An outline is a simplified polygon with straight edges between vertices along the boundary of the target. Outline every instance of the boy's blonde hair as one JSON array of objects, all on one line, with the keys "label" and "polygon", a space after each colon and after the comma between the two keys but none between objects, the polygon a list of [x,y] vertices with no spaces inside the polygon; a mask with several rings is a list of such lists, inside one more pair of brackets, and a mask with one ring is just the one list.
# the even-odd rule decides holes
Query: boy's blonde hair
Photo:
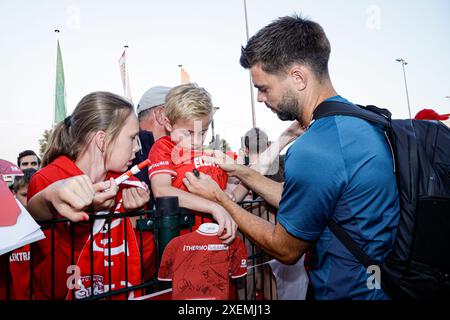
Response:
[{"label": "boy's blonde hair", "polygon": [[210,94],[203,88],[194,83],[190,83],[177,86],[171,89],[166,96],[165,105],[165,114],[172,125],[179,120],[194,120],[211,114],[213,110],[212,102]]}]

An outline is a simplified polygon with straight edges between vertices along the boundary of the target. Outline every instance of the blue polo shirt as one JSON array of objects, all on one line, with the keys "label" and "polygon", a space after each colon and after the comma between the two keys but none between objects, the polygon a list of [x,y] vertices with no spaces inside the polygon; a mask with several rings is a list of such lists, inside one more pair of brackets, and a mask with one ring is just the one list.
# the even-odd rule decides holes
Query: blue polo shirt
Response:
[{"label": "blue polo shirt", "polygon": [[[285,162],[285,183],[278,214],[278,221],[291,235],[307,241],[317,241],[318,269],[310,271],[310,276],[317,299],[390,299],[381,289],[368,289],[367,280],[373,274],[368,274],[364,268],[332,233],[327,226],[330,219],[337,221],[372,259],[381,260],[387,255],[393,246],[399,219],[399,203],[392,157],[382,128],[359,118],[348,116],[330,116],[314,121],[310,127],[287,151]],[[329,99],[352,104],[338,95]]]}]

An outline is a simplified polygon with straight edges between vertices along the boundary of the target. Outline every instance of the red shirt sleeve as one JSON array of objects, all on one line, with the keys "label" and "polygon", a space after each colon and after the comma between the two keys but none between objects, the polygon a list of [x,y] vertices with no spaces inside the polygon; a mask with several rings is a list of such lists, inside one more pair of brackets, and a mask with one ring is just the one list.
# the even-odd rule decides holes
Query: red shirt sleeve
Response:
[{"label": "red shirt sleeve", "polygon": [[38,172],[32,176],[28,187],[27,198],[28,202],[33,196],[41,191],[51,184],[45,177]]},{"label": "red shirt sleeve", "polygon": [[174,268],[174,262],[177,249],[179,245],[178,240],[178,238],[173,238],[168,244],[164,250],[161,260],[160,267],[158,273],[158,280],[163,281],[172,281]]},{"label": "red shirt sleeve", "polygon": [[231,265],[231,278],[238,278],[243,276],[247,274],[247,250],[245,245],[243,241],[238,237],[236,237],[230,248],[231,250],[231,257],[230,261]]},{"label": "red shirt sleeve", "polygon": [[171,139],[161,138],[154,144],[149,153],[148,159],[150,160],[150,165],[148,169],[149,177],[150,181],[153,175],[160,173],[171,174],[169,175],[177,176],[172,158],[172,151],[175,145],[169,140]]}]

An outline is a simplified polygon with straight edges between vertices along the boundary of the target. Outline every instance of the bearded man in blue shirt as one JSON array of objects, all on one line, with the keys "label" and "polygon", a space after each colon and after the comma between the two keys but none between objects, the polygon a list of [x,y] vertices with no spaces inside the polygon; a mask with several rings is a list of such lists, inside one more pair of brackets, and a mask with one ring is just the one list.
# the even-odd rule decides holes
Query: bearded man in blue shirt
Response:
[{"label": "bearded man in blue shirt", "polygon": [[284,121],[296,120],[307,130],[293,144],[287,152],[285,160],[285,183],[281,184],[265,178],[259,173],[244,166],[235,164],[222,164],[221,167],[240,180],[279,210],[277,216],[278,221],[275,225],[247,212],[234,203],[206,176],[195,177],[191,174],[186,175],[185,183],[189,190],[219,203],[228,211],[246,236],[265,251],[282,262],[291,264],[296,262],[313,243],[316,248],[318,257],[316,269],[309,271],[317,299],[390,299],[379,286],[369,286],[367,280],[371,275],[331,232],[328,226],[331,219],[339,224],[374,262],[383,260],[393,247],[399,218],[399,200],[391,153],[384,134],[383,128],[356,117],[340,115],[324,117],[313,122],[314,111],[322,102],[339,102],[358,108],[336,93],[331,82],[328,70],[330,44],[321,26],[315,22],[296,16],[281,17],[262,29],[250,39],[242,51],[240,62],[244,68],[250,69],[253,83],[258,90],[258,101],[262,102]]}]

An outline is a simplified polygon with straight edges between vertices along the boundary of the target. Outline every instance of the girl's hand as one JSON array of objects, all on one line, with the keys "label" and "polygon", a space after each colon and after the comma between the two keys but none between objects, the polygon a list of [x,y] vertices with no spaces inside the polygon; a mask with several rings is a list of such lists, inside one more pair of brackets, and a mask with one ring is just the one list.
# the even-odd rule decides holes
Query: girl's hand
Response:
[{"label": "girl's hand", "polygon": [[57,181],[46,188],[44,196],[46,200],[51,204],[60,215],[74,222],[86,221],[90,218],[84,210],[92,204],[96,191],[90,179],[87,175],[81,175]]},{"label": "girl's hand", "polygon": [[144,182],[142,184],[144,188],[127,188],[122,191],[122,197],[124,209],[127,211],[135,211],[143,208],[148,202],[150,198],[150,193],[148,187]]},{"label": "girl's hand", "polygon": [[100,182],[94,185],[94,188],[96,191],[93,201],[92,206],[95,212],[99,211],[108,210],[115,204],[115,198],[119,188],[118,187],[114,179],[110,177],[110,181],[106,181]]}]

